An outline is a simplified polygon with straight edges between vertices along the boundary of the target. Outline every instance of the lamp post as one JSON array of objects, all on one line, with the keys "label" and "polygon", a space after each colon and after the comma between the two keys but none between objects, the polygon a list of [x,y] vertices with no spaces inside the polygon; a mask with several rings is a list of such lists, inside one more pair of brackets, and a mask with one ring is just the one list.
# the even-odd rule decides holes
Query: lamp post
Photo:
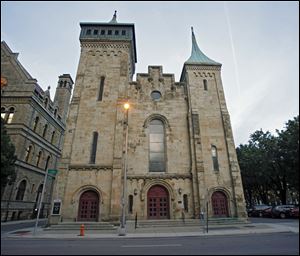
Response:
[{"label": "lamp post", "polygon": [[41,209],[41,207],[44,195],[47,179],[48,173],[48,168],[46,168],[46,170],[43,187],[41,196],[38,208],[37,218],[36,219],[33,235],[37,234],[36,233],[36,231],[38,223],[40,213]]},{"label": "lamp post", "polygon": [[125,224],[126,226],[125,213],[125,205],[126,191],[127,173],[127,158],[128,140],[128,113],[130,106],[128,102],[124,104],[125,114],[125,121],[124,123],[126,127],[125,138],[125,152],[123,164],[124,172],[123,188],[122,199],[122,203],[121,201],[122,207],[122,213],[120,227],[119,232],[119,236],[124,236],[126,235],[126,231]]}]

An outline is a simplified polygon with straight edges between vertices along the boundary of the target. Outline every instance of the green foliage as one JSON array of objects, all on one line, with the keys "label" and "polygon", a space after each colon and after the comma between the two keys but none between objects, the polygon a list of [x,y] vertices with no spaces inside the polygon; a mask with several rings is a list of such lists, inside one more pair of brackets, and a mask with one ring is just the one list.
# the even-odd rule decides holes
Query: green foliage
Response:
[{"label": "green foliage", "polygon": [[14,180],[16,175],[15,170],[15,166],[14,164],[16,160],[15,152],[15,148],[13,144],[11,143],[10,138],[7,134],[6,131],[2,118],[1,119],[1,190],[5,187],[9,180],[12,181]]},{"label": "green foliage", "polygon": [[259,200],[266,204],[270,203],[274,203],[279,201],[283,204],[287,203],[287,192],[294,192],[298,193],[299,189],[299,115],[292,120],[289,120],[286,124],[286,128],[280,131],[276,130],[277,136],[272,135],[269,131],[265,132],[259,130],[250,135],[250,139],[246,145],[240,145],[237,149],[237,154],[240,167],[246,200],[249,205],[252,205]]}]

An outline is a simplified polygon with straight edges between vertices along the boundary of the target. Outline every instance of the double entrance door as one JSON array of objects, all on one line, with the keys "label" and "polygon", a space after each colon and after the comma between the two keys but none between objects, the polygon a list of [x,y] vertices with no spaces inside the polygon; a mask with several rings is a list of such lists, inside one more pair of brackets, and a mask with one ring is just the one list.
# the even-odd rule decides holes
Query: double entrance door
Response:
[{"label": "double entrance door", "polygon": [[98,220],[99,206],[99,198],[97,193],[93,191],[86,191],[81,195],[79,205],[78,217],[77,220],[80,221],[96,221]]},{"label": "double entrance door", "polygon": [[169,219],[169,197],[168,192],[164,187],[160,186],[156,185],[158,186],[154,186],[149,189],[147,197],[148,201],[147,210],[148,208],[148,219]]}]

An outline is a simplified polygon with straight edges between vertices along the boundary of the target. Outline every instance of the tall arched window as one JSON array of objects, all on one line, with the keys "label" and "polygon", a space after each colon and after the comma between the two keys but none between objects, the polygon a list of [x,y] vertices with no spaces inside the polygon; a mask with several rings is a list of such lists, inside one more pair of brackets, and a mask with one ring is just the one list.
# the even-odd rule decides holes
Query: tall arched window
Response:
[{"label": "tall arched window", "polygon": [[40,150],[37,156],[36,166],[38,167],[41,159],[42,153]]},{"label": "tall arched window", "polygon": [[45,169],[46,171],[48,167],[50,162],[51,157],[50,154],[47,158],[45,165]]},{"label": "tall arched window", "polygon": [[55,134],[55,130],[54,132],[53,130],[51,138],[51,143],[53,143]]},{"label": "tall arched window", "polygon": [[133,195],[129,195],[128,200],[128,211],[131,215],[133,212]]},{"label": "tall arched window", "polygon": [[39,123],[39,119],[38,115],[35,119],[33,127],[33,131],[36,131],[38,123]]},{"label": "tall arched window", "polygon": [[25,162],[28,162],[29,160],[32,149],[32,146],[31,145],[27,148],[25,158]]},{"label": "tall arched window", "polygon": [[45,124],[42,136],[45,137],[47,130],[48,126],[49,125]]},{"label": "tall arched window", "polygon": [[91,149],[90,162],[92,164],[96,163],[95,162],[97,148],[98,132],[93,132],[92,145]]},{"label": "tall arched window", "polygon": [[16,200],[23,200],[26,188],[26,180],[23,180],[19,185],[16,197]]},{"label": "tall arched window", "polygon": [[218,156],[217,150],[216,146],[212,145],[211,150],[213,163],[213,167],[214,171],[219,171]]},{"label": "tall arched window", "polygon": [[164,125],[162,121],[157,119],[153,119],[149,124],[149,147],[150,151],[149,160],[149,171],[152,172],[158,172],[165,171],[165,147],[164,142],[165,138]]},{"label": "tall arched window", "polygon": [[9,110],[7,121],[8,124],[11,123],[14,115],[15,110],[12,106]]},{"label": "tall arched window", "polygon": [[183,197],[183,203],[184,209],[187,213],[188,211],[188,198],[187,194],[184,194]]},{"label": "tall arched window", "polygon": [[204,90],[208,91],[207,90],[207,80],[205,79],[203,80]]}]

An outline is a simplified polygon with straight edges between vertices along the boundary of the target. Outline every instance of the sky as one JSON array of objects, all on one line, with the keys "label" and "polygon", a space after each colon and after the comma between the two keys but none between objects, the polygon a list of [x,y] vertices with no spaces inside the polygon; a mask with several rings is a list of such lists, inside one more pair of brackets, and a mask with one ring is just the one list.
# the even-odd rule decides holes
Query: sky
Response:
[{"label": "sky", "polygon": [[299,114],[299,1],[252,1],[248,2],[196,1],[156,1],[83,1],[40,1],[1,1],[1,41],[5,41],[13,52],[19,53],[19,61],[44,90],[51,86],[50,94],[53,101],[59,75],[69,73],[75,81],[80,52],[79,36],[80,32],[79,22],[109,22],[112,18],[114,11],[117,10],[117,20],[121,23],[135,23],[135,29],[137,53],[136,73],[148,73],[148,65],[162,65],[164,73],[175,73],[175,80],[179,81],[184,62],[190,57],[192,44],[191,39],[191,26],[193,26],[199,48],[210,58],[222,64],[221,75],[227,106],[230,116],[236,146],[248,143],[250,134],[260,129],[276,134],[275,129],[284,129],[285,123]]}]

